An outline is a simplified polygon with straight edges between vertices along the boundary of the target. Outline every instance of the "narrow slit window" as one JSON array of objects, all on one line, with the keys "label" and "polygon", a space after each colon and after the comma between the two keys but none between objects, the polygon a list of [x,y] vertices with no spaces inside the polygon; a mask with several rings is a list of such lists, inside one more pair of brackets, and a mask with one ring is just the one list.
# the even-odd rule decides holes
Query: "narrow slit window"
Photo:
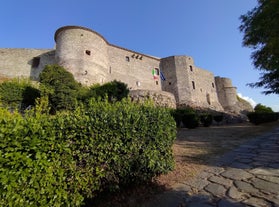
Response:
[{"label": "narrow slit window", "polygon": [[215,88],[214,82],[213,84],[212,82],[212,87]]},{"label": "narrow slit window", "polygon": [[192,81],[192,86],[194,90],[195,88],[195,83],[196,82]]},{"label": "narrow slit window", "polygon": [[129,56],[126,56],[126,61],[129,62],[130,62],[130,60]]},{"label": "narrow slit window", "polygon": [[193,71],[193,67],[194,66],[190,65],[190,71]]},{"label": "narrow slit window", "polygon": [[89,50],[87,50],[85,51],[86,55],[90,56],[91,55],[91,51]]}]

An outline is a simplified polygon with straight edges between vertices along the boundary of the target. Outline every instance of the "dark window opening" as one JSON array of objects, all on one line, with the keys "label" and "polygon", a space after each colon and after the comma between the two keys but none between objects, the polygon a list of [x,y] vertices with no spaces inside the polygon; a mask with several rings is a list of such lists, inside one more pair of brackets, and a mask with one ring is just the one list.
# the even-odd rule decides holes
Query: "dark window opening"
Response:
[{"label": "dark window opening", "polygon": [[191,64],[190,67],[190,71],[193,71],[193,68]]},{"label": "dark window opening", "polygon": [[160,82],[156,81],[156,85],[160,84],[158,83]]},{"label": "dark window opening", "polygon": [[129,62],[130,62],[130,60],[129,56],[126,56],[126,61]]},{"label": "dark window opening", "polygon": [[157,68],[155,68],[155,75],[159,76],[159,69]]},{"label": "dark window opening", "polygon": [[169,85],[171,85],[171,82],[169,82]]},{"label": "dark window opening", "polygon": [[210,94],[207,94],[206,97],[208,104],[211,105]]},{"label": "dark window opening", "polygon": [[89,50],[87,50],[85,51],[86,55],[90,55],[89,56],[91,55],[91,51]]},{"label": "dark window opening", "polygon": [[32,63],[32,67],[36,68],[37,67],[39,66],[40,62],[40,57],[34,57]]},{"label": "dark window opening", "polygon": [[212,85],[213,89],[215,86],[213,82]]},{"label": "dark window opening", "polygon": [[195,83],[196,82],[192,81],[192,86],[194,90],[195,88]]}]

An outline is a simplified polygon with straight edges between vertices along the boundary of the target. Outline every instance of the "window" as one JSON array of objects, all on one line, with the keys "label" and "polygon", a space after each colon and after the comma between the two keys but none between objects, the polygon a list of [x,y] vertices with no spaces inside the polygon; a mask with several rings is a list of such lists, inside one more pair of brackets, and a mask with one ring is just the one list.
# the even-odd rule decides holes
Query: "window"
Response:
[{"label": "window", "polygon": [[193,71],[193,68],[191,64],[190,67],[190,71]]},{"label": "window", "polygon": [[211,105],[210,94],[207,94],[206,97],[208,104]]},{"label": "window", "polygon": [[156,85],[160,84],[158,83],[160,82],[156,81]]},{"label": "window", "polygon": [[89,56],[91,55],[91,51],[89,50],[87,50],[85,51],[86,55],[90,55]]},{"label": "window", "polygon": [[129,62],[130,62],[130,60],[129,56],[126,56],[126,61]]},{"label": "window", "polygon": [[195,88],[195,83],[196,82],[192,81],[192,86],[194,90]]},{"label": "window", "polygon": [[34,57],[32,62],[32,66],[33,68],[37,68],[39,66],[40,62],[40,57]]},{"label": "window", "polygon": [[159,69],[157,68],[155,68],[155,75],[159,76]]},{"label": "window", "polygon": [[215,86],[213,82],[212,85],[213,89]]},{"label": "window", "polygon": [[173,83],[169,82],[169,86],[170,85]]}]

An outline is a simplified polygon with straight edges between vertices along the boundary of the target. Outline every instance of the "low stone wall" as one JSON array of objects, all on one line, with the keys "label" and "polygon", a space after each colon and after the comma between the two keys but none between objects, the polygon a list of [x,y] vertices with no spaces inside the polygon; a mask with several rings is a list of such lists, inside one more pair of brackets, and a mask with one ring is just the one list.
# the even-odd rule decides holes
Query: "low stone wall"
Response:
[{"label": "low stone wall", "polygon": [[172,93],[161,91],[142,90],[131,90],[129,94],[129,95],[131,98],[131,100],[137,102],[141,102],[150,99],[154,101],[155,105],[170,108],[176,108],[176,101],[174,96]]}]

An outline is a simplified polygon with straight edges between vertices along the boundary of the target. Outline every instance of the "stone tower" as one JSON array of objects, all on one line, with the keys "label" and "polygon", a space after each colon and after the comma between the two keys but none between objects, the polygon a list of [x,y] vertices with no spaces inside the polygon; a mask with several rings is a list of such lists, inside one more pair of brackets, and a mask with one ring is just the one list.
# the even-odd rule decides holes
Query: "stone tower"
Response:
[{"label": "stone tower", "polygon": [[237,98],[237,91],[236,93],[237,88],[232,86],[232,82],[231,79],[217,76],[215,79],[218,97],[221,104],[226,111],[234,111],[235,109],[235,107],[238,101]]},{"label": "stone tower", "polygon": [[160,67],[167,81],[162,82],[162,90],[170,92],[174,94],[177,102],[177,106],[180,107],[188,106],[206,108],[210,108],[215,110],[222,111],[223,109],[219,102],[216,89],[214,75],[210,72],[199,68],[194,65],[193,58],[188,56],[171,56],[173,57],[162,58],[161,61]]},{"label": "stone tower", "polygon": [[56,48],[55,58],[57,63],[65,68],[74,75],[75,79],[79,82],[86,85],[91,85],[95,83],[102,83],[106,82],[107,71],[109,66],[108,51],[108,45],[106,41],[102,36],[95,32],[89,29],[81,27],[73,26],[66,26],[58,29],[55,34]]}]

